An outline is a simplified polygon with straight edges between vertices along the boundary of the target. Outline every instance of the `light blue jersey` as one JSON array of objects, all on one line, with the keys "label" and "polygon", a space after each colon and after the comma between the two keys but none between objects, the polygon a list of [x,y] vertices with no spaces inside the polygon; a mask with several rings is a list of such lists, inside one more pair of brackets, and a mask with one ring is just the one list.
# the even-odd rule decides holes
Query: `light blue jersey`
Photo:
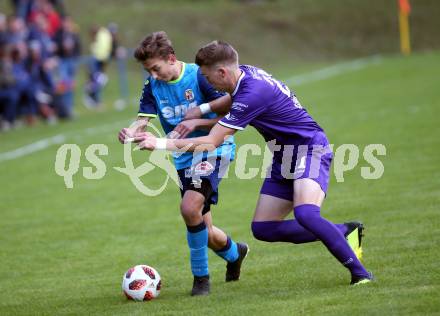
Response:
[{"label": "light blue jersey", "polygon": [[[167,82],[155,79],[150,76],[144,85],[138,116],[156,117],[159,116],[160,122],[166,134],[170,133],[183,119],[188,109],[198,106],[203,103],[209,102],[223,96],[211,86],[200,72],[199,67],[195,64],[189,64],[183,63],[181,75],[175,80]],[[221,145],[215,151],[200,153],[193,153],[189,152],[183,153],[178,152],[173,153],[174,163],[177,170],[189,167],[207,157],[224,157],[233,160],[235,156],[235,145],[233,136],[231,136]],[[186,137],[190,138],[204,136],[210,133],[206,131],[196,130]],[[202,118],[211,119],[217,117],[215,113],[204,114]]]}]

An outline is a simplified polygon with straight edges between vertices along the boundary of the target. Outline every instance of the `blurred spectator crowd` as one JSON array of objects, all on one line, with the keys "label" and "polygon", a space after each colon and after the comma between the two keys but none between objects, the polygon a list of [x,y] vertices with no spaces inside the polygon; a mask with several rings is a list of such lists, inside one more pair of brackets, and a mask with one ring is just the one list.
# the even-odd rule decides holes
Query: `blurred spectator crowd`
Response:
[{"label": "blurred spectator crowd", "polygon": [[66,119],[72,118],[73,112],[75,77],[78,61],[81,51],[81,45],[77,26],[70,16],[66,15],[62,1],[38,0],[17,0],[11,1],[14,8],[14,14],[8,17],[0,11],[0,130],[6,131],[13,127],[19,120],[29,125],[34,124],[39,117],[49,123],[55,123],[58,118]]}]

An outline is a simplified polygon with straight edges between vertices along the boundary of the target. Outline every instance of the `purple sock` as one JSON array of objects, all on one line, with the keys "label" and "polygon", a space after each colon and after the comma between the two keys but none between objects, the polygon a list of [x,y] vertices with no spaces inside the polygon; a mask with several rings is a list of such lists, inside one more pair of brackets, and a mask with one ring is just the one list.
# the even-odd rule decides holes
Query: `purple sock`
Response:
[{"label": "purple sock", "polygon": [[329,251],[351,272],[352,276],[359,277],[369,277],[369,274],[360,262],[348,244],[340,230],[333,224],[320,216],[320,209],[318,206],[310,204],[304,204],[294,208],[294,213],[295,217],[300,224],[315,235],[319,239],[323,242]]},{"label": "purple sock", "polygon": [[[309,231],[299,224],[297,220],[284,220],[282,221],[274,221],[252,222],[252,231],[255,238],[259,240],[270,242],[289,242],[297,244],[312,242],[319,240],[313,233]],[[344,224],[334,224],[340,231],[344,236],[348,228]]]}]

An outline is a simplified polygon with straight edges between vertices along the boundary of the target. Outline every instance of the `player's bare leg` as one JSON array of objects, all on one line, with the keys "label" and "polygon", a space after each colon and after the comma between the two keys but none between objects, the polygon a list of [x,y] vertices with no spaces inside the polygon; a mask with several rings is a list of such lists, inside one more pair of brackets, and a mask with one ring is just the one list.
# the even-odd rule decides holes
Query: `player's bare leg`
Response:
[{"label": "player's bare leg", "polygon": [[254,214],[253,220],[254,222],[271,221],[280,221],[285,219],[288,215],[292,213],[292,209],[293,205],[292,201],[285,200],[280,198],[269,195],[264,194],[260,194]]},{"label": "player's bare leg", "polygon": [[293,204],[292,201],[281,199],[271,195],[264,194],[260,194],[260,198],[258,199],[257,206],[255,209],[254,217],[252,220],[253,222],[274,221],[280,221],[286,218],[290,214],[292,214],[292,208]]},{"label": "player's bare leg", "polygon": [[181,212],[185,222],[189,226],[194,226],[199,224],[203,220],[208,230],[208,247],[215,251],[219,250],[225,247],[227,243],[227,235],[220,229],[212,224],[212,216],[210,211],[202,216],[202,210],[205,202],[205,198],[201,193],[194,191],[189,190],[186,191],[181,203]]},{"label": "player's bare leg", "polygon": [[322,241],[327,248],[339,262],[345,266],[351,273],[352,279],[351,284],[365,283],[372,279],[372,275],[364,268],[347,242],[344,236],[336,225],[320,216],[320,208],[324,199],[325,195],[318,183],[311,179],[299,179],[294,181],[294,192],[293,201],[295,218],[302,226],[315,235],[318,239]]},{"label": "player's bare leg", "polygon": [[227,236],[221,229],[217,227],[212,224],[212,217],[211,212],[209,212],[203,215],[203,219],[208,230],[208,247],[214,251],[217,251],[225,247],[227,243]]},{"label": "player's bare leg", "polygon": [[318,183],[314,180],[305,178],[306,179],[299,179],[294,181],[294,189],[293,204],[294,208],[297,206],[304,204],[312,204],[321,207],[322,204],[325,197],[325,193],[322,190]]},{"label": "player's bare leg", "polygon": [[192,190],[189,190],[185,192],[180,205],[181,214],[187,226],[194,226],[199,224],[203,221],[202,210],[205,201],[205,197],[200,193]]}]

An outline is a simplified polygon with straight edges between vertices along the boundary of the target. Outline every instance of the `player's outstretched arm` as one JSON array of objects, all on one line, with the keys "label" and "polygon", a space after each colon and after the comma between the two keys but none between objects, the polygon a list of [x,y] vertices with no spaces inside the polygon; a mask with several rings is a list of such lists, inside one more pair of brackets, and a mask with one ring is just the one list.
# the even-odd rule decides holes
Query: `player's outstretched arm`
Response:
[{"label": "player's outstretched arm", "polygon": [[201,118],[202,115],[207,113],[214,112],[220,115],[224,115],[229,112],[231,106],[232,100],[229,94],[225,95],[209,102],[210,103],[205,103],[201,105],[188,110],[185,115],[184,120],[194,119]]},{"label": "player's outstretched arm", "polygon": [[128,141],[129,141],[138,133],[144,132],[146,128],[148,125],[150,118],[148,117],[143,117],[139,117],[129,126],[131,127],[121,129],[121,130],[118,135],[118,137],[119,141],[123,144]]},{"label": "player's outstretched arm", "polygon": [[142,150],[154,150],[158,149],[174,151],[189,152],[193,152],[210,151],[214,150],[223,143],[226,138],[234,134],[236,130],[216,124],[211,130],[209,135],[195,138],[179,139],[156,138],[153,134],[147,132],[138,134],[134,138],[134,142],[138,143],[138,148]]},{"label": "player's outstretched arm", "polygon": [[180,138],[180,139],[184,138],[189,134],[195,130],[205,130],[209,131],[222,117],[216,117],[218,118],[208,119],[195,119],[187,120],[183,121],[176,126],[172,132],[173,137],[169,137],[172,138]]}]

